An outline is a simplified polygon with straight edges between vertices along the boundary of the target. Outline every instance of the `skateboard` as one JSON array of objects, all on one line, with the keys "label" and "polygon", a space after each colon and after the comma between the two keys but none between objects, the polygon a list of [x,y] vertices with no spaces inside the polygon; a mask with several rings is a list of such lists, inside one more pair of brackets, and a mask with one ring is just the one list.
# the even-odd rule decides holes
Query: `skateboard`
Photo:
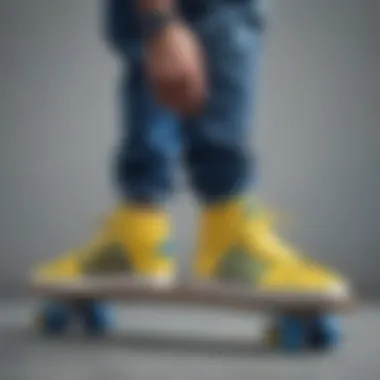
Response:
[{"label": "skateboard", "polygon": [[311,295],[305,296],[294,294],[268,294],[256,292],[237,284],[205,283],[186,281],[169,284],[155,284],[124,276],[111,278],[84,278],[68,282],[55,283],[31,280],[29,285],[33,293],[47,302],[38,313],[39,328],[45,333],[62,334],[67,330],[74,319],[78,319],[87,333],[97,335],[106,333],[112,326],[112,317],[110,301],[115,300],[131,303],[145,303],[176,304],[235,309],[249,312],[262,311],[271,317],[265,333],[265,343],[274,349],[281,349],[286,351],[325,350],[338,346],[342,332],[338,316],[353,309],[353,297]]}]

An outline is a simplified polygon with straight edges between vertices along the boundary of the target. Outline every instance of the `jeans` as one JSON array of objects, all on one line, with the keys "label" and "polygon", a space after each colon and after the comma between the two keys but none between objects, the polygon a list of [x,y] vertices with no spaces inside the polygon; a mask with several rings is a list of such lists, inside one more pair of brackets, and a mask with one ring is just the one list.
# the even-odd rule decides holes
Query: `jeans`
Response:
[{"label": "jeans", "polygon": [[123,198],[132,202],[155,203],[165,201],[172,193],[174,186],[174,175],[178,162],[183,162],[193,191],[201,202],[208,204],[236,196],[244,192],[253,184],[255,178],[254,161],[249,142],[249,134],[254,116],[254,92],[260,46],[260,30],[255,12],[249,1],[224,4],[206,13],[196,21],[190,21],[191,27],[198,36],[203,45],[206,57],[210,88],[210,95],[204,111],[200,116],[189,118],[180,117],[156,102],[146,80],[139,56],[139,45],[134,46],[134,51],[125,62],[129,73],[123,77],[121,96],[122,124],[120,143],[116,160],[115,170],[117,186]]}]

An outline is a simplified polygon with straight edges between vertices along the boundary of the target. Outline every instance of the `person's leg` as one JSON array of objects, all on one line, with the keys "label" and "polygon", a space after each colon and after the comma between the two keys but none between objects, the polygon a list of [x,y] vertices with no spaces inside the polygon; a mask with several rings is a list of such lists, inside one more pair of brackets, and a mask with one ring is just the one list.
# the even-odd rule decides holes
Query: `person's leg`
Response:
[{"label": "person's leg", "polygon": [[92,275],[110,275],[130,273],[150,280],[171,281],[174,274],[173,258],[169,254],[171,234],[170,222],[164,208],[164,202],[170,196],[173,185],[173,169],[176,162],[175,158],[179,149],[179,142],[177,138],[177,121],[175,116],[156,103],[147,84],[140,64],[134,63],[129,70],[129,75],[123,79],[120,102],[122,116],[118,152],[115,164],[116,187],[119,193],[120,204],[107,218],[105,224],[89,243],[66,254],[36,269],[36,276],[43,281],[69,280],[79,276]]},{"label": "person's leg", "polygon": [[218,7],[194,26],[205,48],[211,82],[210,98],[204,114],[185,123],[185,146],[189,173],[194,190],[202,204],[202,214],[200,219],[199,240],[194,263],[194,270],[197,277],[206,279],[212,277],[227,280],[247,281],[251,284],[266,291],[277,293],[281,291],[294,291],[331,293],[337,289],[342,290],[344,284],[337,276],[315,266],[305,263],[271,231],[257,204],[247,195],[254,187],[254,178],[256,174],[253,170],[250,154],[249,127],[254,117],[252,110],[255,103],[253,93],[254,84],[257,80],[257,67],[260,48],[260,33],[254,8],[251,0],[236,2],[221,1]]},{"label": "person's leg", "polygon": [[179,152],[178,128],[177,119],[170,111],[158,105],[153,96],[147,82],[141,64],[134,64],[124,81],[121,90],[121,121],[122,127],[119,142],[119,147],[115,164],[115,174],[116,186],[122,199],[134,204],[150,205],[159,205],[165,202],[171,195],[173,188],[173,173]]},{"label": "person's leg", "polygon": [[174,269],[169,250],[171,250],[171,223],[165,208],[165,204],[172,194],[175,168],[180,150],[180,143],[178,133],[178,119],[172,112],[158,104],[155,99],[148,83],[141,62],[130,65],[129,72],[121,88],[121,97],[122,125],[119,150],[116,156],[115,169],[116,186],[119,191],[120,197],[124,204],[123,231],[124,242],[135,271],[145,275],[173,274]]},{"label": "person's leg", "polygon": [[[237,224],[233,225],[231,211],[225,211],[225,205],[235,204],[235,200],[243,196],[254,182],[254,160],[251,154],[249,139],[254,107],[253,92],[255,85],[260,46],[260,29],[248,0],[243,4],[236,5],[231,2],[219,1],[214,10],[209,12],[196,23],[194,27],[204,47],[206,57],[210,90],[208,102],[202,115],[185,121],[184,126],[184,149],[191,184],[196,196],[201,203],[202,212],[198,233],[199,239],[194,266],[198,276],[207,276],[212,275],[221,258],[234,242]],[[212,211],[218,207],[221,211],[217,214]],[[234,211],[237,207],[229,207]]]},{"label": "person's leg", "polygon": [[234,3],[219,0],[220,5],[213,11],[209,11],[194,27],[198,34],[204,47],[207,62],[210,85],[210,97],[203,116],[187,120],[184,125],[185,135],[184,147],[192,185],[194,190],[201,201],[207,203],[214,203],[242,193],[251,183],[254,160],[252,160],[249,141],[249,131],[252,120],[253,92],[259,55],[260,33],[255,18],[248,1]]}]

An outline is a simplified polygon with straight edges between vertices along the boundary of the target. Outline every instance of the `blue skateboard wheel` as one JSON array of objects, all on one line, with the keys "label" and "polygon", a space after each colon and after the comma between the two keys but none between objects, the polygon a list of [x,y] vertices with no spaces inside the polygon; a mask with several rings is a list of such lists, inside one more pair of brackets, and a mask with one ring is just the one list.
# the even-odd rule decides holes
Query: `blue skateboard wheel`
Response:
[{"label": "blue skateboard wheel", "polygon": [[103,334],[111,328],[113,324],[114,320],[113,310],[110,306],[103,302],[95,300],[80,301],[82,302],[78,306],[84,325],[85,330],[92,335],[99,335]]},{"label": "blue skateboard wheel", "polygon": [[308,343],[310,348],[321,350],[326,350],[331,349],[337,346],[341,340],[342,336],[342,333],[340,321],[338,317],[331,315],[323,315],[315,317],[310,321]]},{"label": "blue skateboard wheel", "polygon": [[302,350],[306,347],[307,327],[303,318],[292,316],[282,316],[278,322],[278,336],[277,340],[278,348],[286,352],[297,352]]},{"label": "blue skateboard wheel", "polygon": [[43,308],[38,317],[38,321],[39,327],[43,333],[53,334],[62,333],[66,331],[68,327],[70,318],[70,312],[69,308],[65,305],[59,302],[48,302]]}]

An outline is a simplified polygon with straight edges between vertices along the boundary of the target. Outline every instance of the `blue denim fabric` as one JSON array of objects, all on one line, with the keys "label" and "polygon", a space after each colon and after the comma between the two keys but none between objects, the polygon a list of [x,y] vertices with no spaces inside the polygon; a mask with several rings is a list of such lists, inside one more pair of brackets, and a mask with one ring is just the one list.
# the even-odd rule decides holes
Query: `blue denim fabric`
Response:
[{"label": "blue denim fabric", "polygon": [[249,139],[250,126],[254,116],[254,91],[260,47],[260,30],[255,12],[250,1],[229,2],[218,5],[212,12],[206,12],[194,21],[189,21],[190,25],[200,38],[206,54],[210,83],[210,97],[204,113],[200,117],[182,119],[157,104],[146,81],[137,49],[129,61],[129,74],[125,76],[121,98],[122,120],[122,137],[116,165],[116,175],[117,183],[123,197],[138,202],[159,202],[164,200],[172,193],[175,167],[180,157],[184,159],[192,188],[201,201],[210,203],[234,196],[246,190],[253,180],[253,160],[250,156]]},{"label": "blue denim fabric", "polygon": [[[138,41],[140,36],[138,13],[136,7],[138,0],[103,0],[104,8],[105,12],[104,23],[105,34],[110,44],[118,50],[124,53],[134,51],[136,47],[136,41]],[[255,14],[260,22],[263,18],[262,8],[265,0],[175,0],[183,17],[190,22],[194,22],[203,17],[207,13],[212,13],[215,8],[230,4],[248,4],[255,10]]]}]

